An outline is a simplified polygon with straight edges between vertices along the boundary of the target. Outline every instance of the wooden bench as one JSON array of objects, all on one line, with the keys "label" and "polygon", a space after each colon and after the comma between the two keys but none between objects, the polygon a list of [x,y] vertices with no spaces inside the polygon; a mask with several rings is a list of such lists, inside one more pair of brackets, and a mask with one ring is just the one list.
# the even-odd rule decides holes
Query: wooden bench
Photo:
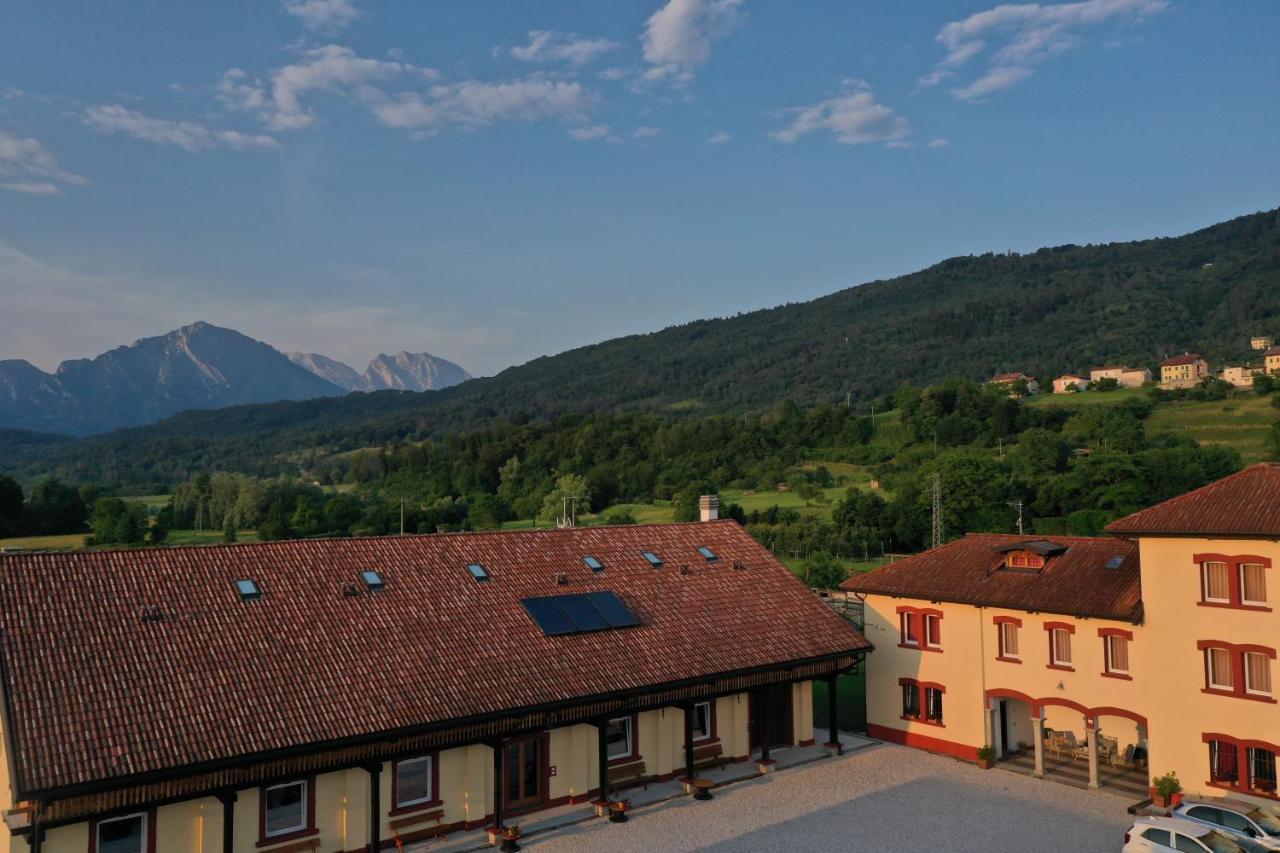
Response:
[{"label": "wooden bench", "polygon": [[403,829],[427,822],[434,822],[438,829],[444,813],[442,808],[433,811],[411,814],[391,821],[389,825],[392,830],[398,833]]},{"label": "wooden bench", "polygon": [[730,761],[723,753],[722,746],[719,740],[694,747],[693,755],[695,771],[707,768],[720,768]]},{"label": "wooden bench", "polygon": [[283,846],[264,849],[264,853],[307,853],[307,851],[314,851],[320,847],[320,840],[315,838],[307,840],[301,841]]},{"label": "wooden bench", "polygon": [[608,781],[611,787],[617,786],[622,783],[631,782],[639,782],[647,778],[647,769],[643,760],[637,760],[609,767],[607,771]]}]

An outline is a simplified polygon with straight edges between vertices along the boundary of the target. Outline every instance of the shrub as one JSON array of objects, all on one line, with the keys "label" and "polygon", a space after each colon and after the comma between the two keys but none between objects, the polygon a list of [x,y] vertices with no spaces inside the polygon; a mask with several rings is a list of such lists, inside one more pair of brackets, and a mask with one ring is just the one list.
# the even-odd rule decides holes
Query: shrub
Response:
[{"label": "shrub", "polygon": [[1153,778],[1152,783],[1157,795],[1163,799],[1167,799],[1182,791],[1182,787],[1178,778],[1174,772],[1171,771],[1161,776]]}]

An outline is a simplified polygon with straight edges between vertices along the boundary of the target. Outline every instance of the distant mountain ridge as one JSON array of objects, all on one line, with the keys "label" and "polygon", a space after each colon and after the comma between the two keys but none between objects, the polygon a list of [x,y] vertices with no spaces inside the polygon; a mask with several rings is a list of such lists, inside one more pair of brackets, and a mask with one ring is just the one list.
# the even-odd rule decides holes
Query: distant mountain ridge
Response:
[{"label": "distant mountain ridge", "polygon": [[318,355],[298,363],[275,348],[233,330],[200,321],[160,336],[143,338],[130,345],[117,347],[94,358],[63,361],[53,373],[46,373],[24,360],[0,360],[0,428],[80,436],[153,423],[186,410],[206,410],[232,406],[341,396],[358,387],[359,391],[392,388],[415,391],[442,387],[471,378],[458,366],[430,355],[402,353],[396,357],[378,356],[365,378],[339,362]]},{"label": "distant mountain ridge", "polygon": [[471,375],[458,365],[427,353],[411,353],[402,351],[394,355],[380,354],[372,360],[364,373],[360,374],[346,364],[316,353],[286,352],[290,360],[332,383],[349,391],[405,390],[410,391],[438,390],[472,379]]}]

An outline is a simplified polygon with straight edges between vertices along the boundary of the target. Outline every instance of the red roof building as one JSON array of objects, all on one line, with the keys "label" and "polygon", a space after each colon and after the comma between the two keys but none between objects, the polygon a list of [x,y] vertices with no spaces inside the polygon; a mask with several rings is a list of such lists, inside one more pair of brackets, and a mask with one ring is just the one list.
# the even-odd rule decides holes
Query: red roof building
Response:
[{"label": "red roof building", "polygon": [[1108,525],[1107,532],[1123,536],[1152,536],[1215,537],[1275,539],[1280,533],[1280,463],[1260,463],[1198,489],[1119,519]]}]

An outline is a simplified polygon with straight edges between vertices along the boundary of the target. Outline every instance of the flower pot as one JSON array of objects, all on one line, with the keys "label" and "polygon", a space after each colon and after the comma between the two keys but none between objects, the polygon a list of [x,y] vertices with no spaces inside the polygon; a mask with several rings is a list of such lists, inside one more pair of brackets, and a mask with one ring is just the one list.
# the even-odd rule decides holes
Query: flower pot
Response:
[{"label": "flower pot", "polygon": [[980,758],[977,761],[977,766],[981,769],[985,770],[990,769],[993,763],[989,760]]}]

